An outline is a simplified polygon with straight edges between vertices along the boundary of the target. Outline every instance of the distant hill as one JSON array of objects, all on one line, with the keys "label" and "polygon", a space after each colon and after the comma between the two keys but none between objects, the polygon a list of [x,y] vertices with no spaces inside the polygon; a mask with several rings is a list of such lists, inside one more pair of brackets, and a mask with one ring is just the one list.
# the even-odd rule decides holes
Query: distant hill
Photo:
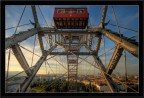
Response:
[{"label": "distant hill", "polygon": [[[11,77],[21,72],[19,71],[9,71],[9,77]],[[44,74],[38,74],[35,76],[55,76],[55,74],[46,74],[48,75]],[[23,76],[28,76],[24,73],[26,72],[24,72],[16,76],[18,77]],[[60,74],[56,76],[61,76],[63,74]],[[5,72],[5,78],[6,76],[6,70]]]},{"label": "distant hill", "polygon": [[[11,77],[21,72],[19,71],[9,71],[9,77]],[[16,76],[19,76],[17,77],[22,76],[26,76],[25,72],[22,73]],[[6,72],[5,70],[5,78],[6,76],[7,70]]]}]

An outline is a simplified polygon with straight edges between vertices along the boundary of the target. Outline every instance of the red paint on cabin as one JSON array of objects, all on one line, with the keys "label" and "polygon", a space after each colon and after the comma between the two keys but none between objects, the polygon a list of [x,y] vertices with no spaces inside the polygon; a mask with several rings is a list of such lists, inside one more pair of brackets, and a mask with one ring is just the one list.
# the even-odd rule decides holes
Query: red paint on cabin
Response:
[{"label": "red paint on cabin", "polygon": [[60,29],[85,29],[88,24],[88,17],[89,17],[88,13],[87,8],[55,8],[54,15],[53,19],[54,19],[55,28]]}]

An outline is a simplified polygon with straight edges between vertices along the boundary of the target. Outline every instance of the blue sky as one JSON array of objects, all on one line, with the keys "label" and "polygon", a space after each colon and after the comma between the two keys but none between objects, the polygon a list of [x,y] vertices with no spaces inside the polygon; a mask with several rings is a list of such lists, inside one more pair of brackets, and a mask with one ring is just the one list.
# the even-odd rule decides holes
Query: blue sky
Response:
[{"label": "blue sky", "polygon": [[[53,6],[47,5],[41,5],[40,7],[44,15],[49,26],[53,26],[53,18],[54,8],[57,7],[86,7],[88,8],[89,16],[89,26],[94,27],[98,26],[100,22],[103,8],[103,5],[76,5],[78,6],[70,5],[66,5],[68,6],[62,5]],[[128,28],[138,31],[139,25],[139,16],[138,6],[122,5],[113,5],[119,25]],[[11,27],[15,27],[17,24],[20,18],[22,11],[24,7],[23,5],[7,5],[5,11],[5,29]],[[139,64],[138,65],[139,60],[127,52],[127,61],[128,73],[131,74],[138,74]],[[34,21],[31,9],[32,8],[28,5],[21,20],[20,25],[29,23],[29,20]],[[81,74],[85,74],[90,71],[90,75],[94,72],[99,73],[99,72],[96,68],[95,70],[85,62],[82,62],[79,66],[79,73]],[[110,21],[111,24],[116,24],[113,13],[111,5],[109,5],[105,22]],[[55,72],[59,72],[60,74],[64,70],[57,62],[52,59],[48,61],[49,63],[52,67]],[[20,43],[20,45],[22,45],[32,51],[33,47],[34,36]],[[11,66],[10,70],[13,71],[16,67],[18,71],[22,71],[21,67],[20,66],[16,60],[14,56],[11,55]],[[124,60],[123,55],[119,63],[115,70],[115,71],[119,71],[119,73],[124,73]],[[120,29],[122,34],[124,34],[124,36],[131,37],[137,34],[139,34],[139,32],[134,32],[123,29]],[[42,27],[47,25],[46,24],[38,8],[38,6],[36,6],[39,22],[40,23]],[[108,50],[116,45],[115,44],[115,43],[105,37],[106,50]],[[23,52],[26,57],[26,59],[30,66],[31,62],[32,54],[31,54],[23,49],[22,50]],[[28,26],[19,27],[17,31],[18,34],[21,31],[23,31],[33,27],[32,25],[28,25]],[[5,32],[6,37],[8,37],[14,34],[15,29],[9,29],[11,30],[6,30]],[[108,53],[107,52],[106,58],[107,56],[106,60],[107,66],[114,50],[113,48],[113,50]],[[35,53],[41,55],[41,52],[38,43],[37,39],[36,42]],[[62,59],[62,62],[67,68],[66,57],[62,56],[60,57],[56,56],[56,59]],[[112,30],[117,32],[118,31],[117,27],[112,26],[107,24],[106,28],[108,28]],[[104,44],[102,41],[101,47],[99,53],[99,55],[103,53],[104,51]],[[44,74],[45,70],[45,64],[43,64],[39,72]],[[34,59],[33,66],[39,58],[35,56],[34,55]],[[92,57],[90,57],[86,60],[93,62],[93,61]],[[46,48],[46,40],[47,39],[43,38],[44,44]],[[104,55],[100,57],[104,64]],[[8,49],[6,52],[6,64],[7,62],[7,57]],[[83,47],[82,46],[81,51],[87,50]],[[134,38],[138,41],[139,41],[138,35],[137,37]],[[60,69],[59,71],[55,68],[59,67]],[[92,48],[95,49],[95,43]],[[81,57],[85,59],[86,56]],[[62,47],[60,51],[63,51]],[[50,69],[48,73],[51,73]],[[97,40],[97,38],[94,39]],[[48,58],[50,57],[49,55]]]}]

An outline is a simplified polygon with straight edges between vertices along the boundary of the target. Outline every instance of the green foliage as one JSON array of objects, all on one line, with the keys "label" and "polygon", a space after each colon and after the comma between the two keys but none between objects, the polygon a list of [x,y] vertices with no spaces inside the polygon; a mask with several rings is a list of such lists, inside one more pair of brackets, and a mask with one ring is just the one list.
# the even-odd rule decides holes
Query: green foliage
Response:
[{"label": "green foliage", "polygon": [[[32,84],[31,86],[32,90],[35,90],[37,92],[43,92],[41,91],[46,92],[67,92],[68,90],[68,81],[54,81],[56,82],[50,81],[46,81],[42,82],[37,82]],[[94,85],[88,84],[90,85],[85,85],[84,83],[80,82],[77,83],[78,92],[82,92],[80,91],[87,92],[98,92],[98,90]],[[73,84],[77,85],[76,84],[76,83],[73,82]]]},{"label": "green foliage", "polygon": [[33,87],[32,90],[37,92],[38,93],[45,92],[45,90],[44,90],[40,87]]}]

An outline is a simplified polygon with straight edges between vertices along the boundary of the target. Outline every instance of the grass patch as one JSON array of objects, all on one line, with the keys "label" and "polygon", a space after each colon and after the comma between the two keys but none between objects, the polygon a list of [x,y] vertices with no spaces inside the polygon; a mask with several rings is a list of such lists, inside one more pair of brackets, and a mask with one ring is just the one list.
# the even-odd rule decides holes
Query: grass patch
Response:
[{"label": "grass patch", "polygon": [[46,91],[39,87],[33,87],[32,90],[36,91],[38,93],[44,92]]}]

